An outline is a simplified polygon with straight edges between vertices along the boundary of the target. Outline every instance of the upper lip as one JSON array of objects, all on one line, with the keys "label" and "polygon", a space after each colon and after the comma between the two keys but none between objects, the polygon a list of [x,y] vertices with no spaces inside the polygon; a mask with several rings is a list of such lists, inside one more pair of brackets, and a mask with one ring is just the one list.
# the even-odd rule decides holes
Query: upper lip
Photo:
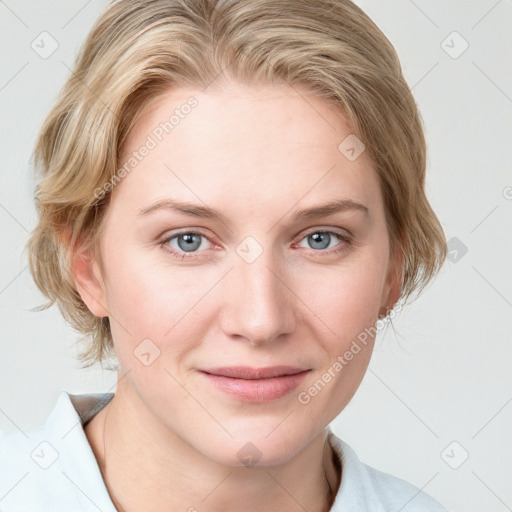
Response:
[{"label": "upper lip", "polygon": [[214,375],[235,378],[251,380],[271,378],[288,375],[297,374],[309,370],[308,368],[289,366],[274,366],[270,367],[254,368],[247,366],[232,366],[230,367],[222,367],[202,369],[203,372]]}]

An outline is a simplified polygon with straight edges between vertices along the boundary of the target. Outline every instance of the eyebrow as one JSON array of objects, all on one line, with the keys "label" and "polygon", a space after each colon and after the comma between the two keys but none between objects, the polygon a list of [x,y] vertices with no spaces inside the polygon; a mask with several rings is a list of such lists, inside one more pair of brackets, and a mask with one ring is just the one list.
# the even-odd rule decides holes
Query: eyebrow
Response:
[{"label": "eyebrow", "polygon": [[[174,199],[165,199],[159,201],[152,205],[138,210],[139,216],[145,216],[155,211],[162,210],[168,210],[199,218],[214,219],[220,220],[227,224],[228,220],[222,213],[214,208],[209,207],[187,202],[178,201]],[[311,207],[299,210],[293,215],[293,220],[311,220],[345,211],[359,211],[365,214],[369,212],[368,207],[356,201],[349,199],[338,199],[325,204]]]}]

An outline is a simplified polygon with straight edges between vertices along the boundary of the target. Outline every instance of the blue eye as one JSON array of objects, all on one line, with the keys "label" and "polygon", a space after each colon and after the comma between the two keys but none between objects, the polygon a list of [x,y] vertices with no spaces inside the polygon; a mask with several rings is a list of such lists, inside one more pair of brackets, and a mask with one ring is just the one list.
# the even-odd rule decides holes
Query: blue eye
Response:
[{"label": "blue eye", "polygon": [[[311,232],[304,237],[298,245],[302,247],[301,243],[303,239],[310,245],[308,246],[318,252],[336,252],[346,247],[346,245],[351,243],[351,239],[347,236],[337,232],[317,230]],[[330,249],[333,247],[337,248],[333,251],[326,251],[326,249]],[[343,243],[339,243],[340,239]],[[336,244],[336,239],[339,242]]]},{"label": "blue eye", "polygon": [[[180,232],[165,239],[162,243],[166,250],[172,254],[183,259],[188,257],[186,253],[193,253],[198,252],[198,249],[202,247],[204,249],[204,240],[208,240],[203,234],[195,232]],[[176,241],[176,245],[172,243]]]}]

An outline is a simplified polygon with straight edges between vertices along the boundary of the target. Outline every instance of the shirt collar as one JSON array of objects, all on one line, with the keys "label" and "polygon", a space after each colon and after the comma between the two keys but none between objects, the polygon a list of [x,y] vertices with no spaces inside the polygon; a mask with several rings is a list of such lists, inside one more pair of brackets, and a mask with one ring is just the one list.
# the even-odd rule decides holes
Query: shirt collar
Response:
[{"label": "shirt collar", "polygon": [[71,485],[75,487],[97,508],[103,512],[116,512],[104,482],[96,459],[83,429],[84,424],[90,419],[110,401],[114,395],[113,393],[80,395],[73,395],[63,391],[59,396],[55,406],[48,418],[45,427],[46,438],[59,454],[59,461],[62,472]]}]

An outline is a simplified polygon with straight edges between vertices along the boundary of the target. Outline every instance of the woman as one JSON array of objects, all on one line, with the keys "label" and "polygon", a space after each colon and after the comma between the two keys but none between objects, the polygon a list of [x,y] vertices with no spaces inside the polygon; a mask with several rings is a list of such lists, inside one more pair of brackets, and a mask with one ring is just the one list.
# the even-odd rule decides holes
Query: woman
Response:
[{"label": "woman", "polygon": [[63,391],[45,426],[28,434],[8,433],[1,437],[3,510],[174,510],[441,511],[444,507],[411,484],[363,464],[351,448],[328,428],[354,395],[369,364],[378,322],[399,302],[422,290],[441,267],[446,253],[444,233],[425,196],[425,143],[419,115],[391,43],[359,8],[347,1],[279,0],[214,1],[210,0],[120,0],[110,5],[90,33],[70,77],[43,126],[34,155],[43,175],[36,196],[40,220],[29,241],[31,271],[38,286],[74,327],[91,338],[82,360],[87,364],[117,359],[119,372],[116,394],[71,396]]}]

